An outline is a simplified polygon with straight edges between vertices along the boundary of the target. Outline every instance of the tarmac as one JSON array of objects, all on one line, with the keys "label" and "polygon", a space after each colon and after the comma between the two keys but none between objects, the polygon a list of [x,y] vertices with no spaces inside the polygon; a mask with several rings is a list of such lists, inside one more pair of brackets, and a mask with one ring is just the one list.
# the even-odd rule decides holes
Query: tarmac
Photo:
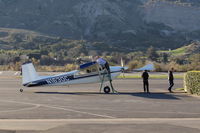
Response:
[{"label": "tarmac", "polygon": [[[0,133],[79,133],[108,133],[112,132],[119,133],[178,133],[200,133],[200,98],[192,96],[182,91],[174,90],[174,94],[167,91],[168,85],[168,81],[165,79],[150,79],[150,94],[144,93],[143,92],[141,79],[117,79],[113,82],[115,89],[120,93],[114,94],[106,94],[99,92],[99,84],[90,84],[67,86],[48,86],[44,87],[28,88],[21,86],[21,80],[14,72],[14,76],[10,76],[10,73],[0,74]],[[183,88],[183,83],[182,79],[176,79],[174,88]],[[22,88],[24,89],[23,94],[18,90]]]}]

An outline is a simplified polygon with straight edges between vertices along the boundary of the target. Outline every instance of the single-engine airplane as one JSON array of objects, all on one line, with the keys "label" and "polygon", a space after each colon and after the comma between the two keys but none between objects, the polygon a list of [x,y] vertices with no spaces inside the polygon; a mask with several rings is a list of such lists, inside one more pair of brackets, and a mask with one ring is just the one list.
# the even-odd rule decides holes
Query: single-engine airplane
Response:
[{"label": "single-engine airplane", "polygon": [[[49,85],[65,85],[82,84],[97,83],[101,83],[100,91],[100,93],[105,82],[109,81],[114,79],[119,75],[126,69],[128,69],[127,67],[121,66],[111,66],[110,69],[110,75],[108,75],[107,70],[102,68],[101,67],[98,63],[94,62],[88,62],[90,63],[86,63],[79,66],[79,69],[68,72],[61,74],[50,76],[39,76],[36,71],[32,63],[27,63],[22,65],[22,82],[23,86],[28,87],[42,86]],[[103,90],[104,90],[105,93],[110,93],[111,90],[109,86],[104,86]],[[111,83],[110,81],[110,85],[113,91],[113,88]],[[23,89],[20,89],[20,92],[23,92]],[[113,93],[115,91],[114,89]]]}]

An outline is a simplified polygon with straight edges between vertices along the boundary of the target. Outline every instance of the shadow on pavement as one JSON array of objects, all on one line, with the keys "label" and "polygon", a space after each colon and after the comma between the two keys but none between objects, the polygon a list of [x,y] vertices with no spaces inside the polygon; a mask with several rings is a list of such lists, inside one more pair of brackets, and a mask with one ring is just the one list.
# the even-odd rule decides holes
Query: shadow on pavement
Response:
[{"label": "shadow on pavement", "polygon": [[179,100],[178,96],[174,95],[177,93],[166,93],[162,92],[164,93],[158,92],[160,93],[153,92],[149,94],[148,93],[138,92],[121,92],[113,94],[111,93],[112,94],[107,94],[96,92],[36,92],[34,93],[41,94],[52,94],[53,96],[53,94],[57,95],[55,94],[70,95],[117,95],[115,96],[120,95],[126,95],[140,97],[154,99],[164,99],[175,100]]},{"label": "shadow on pavement", "polygon": [[174,95],[173,96],[174,92],[173,94],[167,93],[163,93],[159,92],[161,93],[155,93],[155,92],[148,94],[150,93],[137,92],[135,93],[119,93],[125,95],[130,95],[140,97],[146,98],[157,99],[164,99],[175,100],[179,100],[179,98]]}]

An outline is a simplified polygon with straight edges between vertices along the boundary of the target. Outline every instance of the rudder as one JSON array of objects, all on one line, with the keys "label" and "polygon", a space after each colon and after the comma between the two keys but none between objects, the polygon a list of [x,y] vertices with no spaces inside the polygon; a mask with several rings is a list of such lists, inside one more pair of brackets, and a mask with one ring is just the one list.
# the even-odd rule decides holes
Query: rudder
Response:
[{"label": "rudder", "polygon": [[23,85],[31,82],[37,80],[39,76],[38,75],[32,63],[26,63],[28,64],[23,64],[22,67],[22,81]]}]

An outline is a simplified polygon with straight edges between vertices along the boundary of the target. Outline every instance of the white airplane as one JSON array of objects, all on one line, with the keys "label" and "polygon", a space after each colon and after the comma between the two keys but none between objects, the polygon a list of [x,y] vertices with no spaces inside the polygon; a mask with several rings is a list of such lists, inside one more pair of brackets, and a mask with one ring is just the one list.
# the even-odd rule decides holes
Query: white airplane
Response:
[{"label": "white airplane", "polygon": [[[51,76],[39,76],[36,71],[32,63],[27,63],[22,65],[22,82],[23,86],[28,87],[42,86],[49,85],[65,85],[82,84],[97,83],[101,83],[100,91],[100,93],[103,86],[103,84],[111,79],[113,80],[114,79],[119,75],[126,69],[128,69],[127,67],[121,66],[111,66],[110,69],[110,77],[108,74],[107,70],[103,69],[95,62],[90,62],[79,66],[81,67],[77,70],[72,71],[57,75]],[[108,85],[104,87],[104,92],[106,93],[110,93],[111,90],[115,91],[112,86],[112,83],[110,82],[111,89]],[[23,92],[23,89],[20,89],[20,92]]]}]

